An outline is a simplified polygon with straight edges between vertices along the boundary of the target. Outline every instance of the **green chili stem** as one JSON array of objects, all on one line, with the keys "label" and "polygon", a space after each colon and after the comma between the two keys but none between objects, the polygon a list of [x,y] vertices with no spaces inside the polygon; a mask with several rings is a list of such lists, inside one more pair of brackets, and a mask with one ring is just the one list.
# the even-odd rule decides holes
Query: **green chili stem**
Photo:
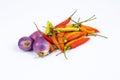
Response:
[{"label": "green chili stem", "polygon": [[77,12],[77,8],[69,17],[69,18],[73,18],[71,17]]},{"label": "green chili stem", "polygon": [[64,56],[68,61],[67,55],[66,57],[66,53],[67,47],[64,47]]},{"label": "green chili stem", "polygon": [[41,34],[43,34],[39,29],[36,23],[34,22],[32,23],[34,23],[36,28],[40,33]]},{"label": "green chili stem", "polygon": [[107,39],[108,37],[102,35],[96,34],[88,34],[89,37],[89,35],[92,36],[99,36]]},{"label": "green chili stem", "polygon": [[76,24],[79,26],[80,24],[86,22],[96,19],[95,15],[93,15],[93,16],[83,21],[79,22],[77,22],[72,19],[71,20]]}]

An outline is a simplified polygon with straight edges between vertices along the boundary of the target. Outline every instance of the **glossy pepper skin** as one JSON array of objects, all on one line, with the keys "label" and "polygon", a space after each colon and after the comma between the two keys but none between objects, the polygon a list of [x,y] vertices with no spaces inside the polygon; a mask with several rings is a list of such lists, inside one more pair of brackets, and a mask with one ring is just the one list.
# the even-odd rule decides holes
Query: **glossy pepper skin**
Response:
[{"label": "glossy pepper skin", "polygon": [[61,22],[54,27],[57,28],[63,28],[70,22],[72,17],[77,11],[76,9],[67,19]]},{"label": "glossy pepper skin", "polygon": [[87,42],[90,38],[80,37],[80,38],[73,40],[67,43],[64,48],[64,52],[66,52],[66,50],[75,48]]},{"label": "glossy pepper skin", "polygon": [[64,42],[67,42],[75,39],[80,37],[88,35],[87,34],[87,32],[71,32],[70,34],[66,35],[66,40],[65,38]]}]

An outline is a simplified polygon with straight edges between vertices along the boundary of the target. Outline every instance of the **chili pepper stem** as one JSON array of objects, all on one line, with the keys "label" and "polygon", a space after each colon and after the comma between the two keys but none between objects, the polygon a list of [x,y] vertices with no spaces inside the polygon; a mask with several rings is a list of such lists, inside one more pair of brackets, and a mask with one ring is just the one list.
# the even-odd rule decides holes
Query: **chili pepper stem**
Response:
[{"label": "chili pepper stem", "polygon": [[89,34],[87,35],[94,36],[99,36],[107,39],[108,37],[98,34]]},{"label": "chili pepper stem", "polygon": [[64,56],[68,61],[67,55],[66,57],[66,53],[67,47],[64,47]]},{"label": "chili pepper stem", "polygon": [[77,8],[69,17],[69,18],[73,18],[71,17],[77,12]]},{"label": "chili pepper stem", "polygon": [[96,19],[95,15],[93,15],[93,16],[83,21],[79,22],[77,22],[72,19],[71,20],[76,24],[79,26],[80,24],[86,22]]},{"label": "chili pepper stem", "polygon": [[63,52],[58,52],[60,53],[56,54],[57,57],[59,55]]},{"label": "chili pepper stem", "polygon": [[42,36],[43,34],[39,29],[36,23],[34,22],[33,22],[36,28],[39,32]]},{"label": "chili pepper stem", "polygon": [[66,55],[66,53],[64,53],[64,56],[67,61],[68,59]]}]

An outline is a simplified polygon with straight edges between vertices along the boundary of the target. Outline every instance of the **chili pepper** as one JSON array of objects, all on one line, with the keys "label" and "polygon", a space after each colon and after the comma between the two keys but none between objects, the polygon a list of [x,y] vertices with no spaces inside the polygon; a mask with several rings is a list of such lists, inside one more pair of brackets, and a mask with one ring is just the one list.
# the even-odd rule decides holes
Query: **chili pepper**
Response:
[{"label": "chili pepper", "polygon": [[81,39],[77,41],[76,41],[70,45],[71,48],[75,48],[80,45],[81,45],[89,40],[91,38],[83,38]]},{"label": "chili pepper", "polygon": [[48,42],[53,43],[52,39],[49,37],[44,33],[43,32],[43,36]]},{"label": "chili pepper", "polygon": [[51,37],[52,40],[55,46],[59,49],[61,49],[61,48],[58,41],[57,40],[56,35],[54,33]]},{"label": "chili pepper", "polygon": [[49,44],[50,48],[50,52],[53,52],[55,50],[54,46],[50,43]]},{"label": "chili pepper", "polygon": [[64,35],[65,39],[71,36],[71,35],[79,33],[80,32],[66,32]]},{"label": "chili pepper", "polygon": [[80,27],[84,27],[86,30],[90,31],[94,31],[95,33],[100,32],[98,29],[85,25],[81,24]]},{"label": "chili pepper", "polygon": [[52,35],[53,31],[52,28],[53,30],[53,24],[49,21],[47,21],[47,25],[45,30],[45,34],[50,35]]},{"label": "chili pepper", "polygon": [[55,26],[55,28],[62,28],[66,26],[70,21],[72,17],[77,11],[76,9],[73,14],[72,12],[72,15],[71,15],[65,20]]},{"label": "chili pepper", "polygon": [[65,45],[65,47],[68,47],[69,46],[74,42],[80,39],[84,38],[84,36],[80,37],[71,41],[67,42]]},{"label": "chili pepper", "polygon": [[91,38],[85,38],[81,37],[83,38],[79,38],[75,40],[69,42],[65,45],[64,50],[66,53],[66,50],[75,48],[83,44],[89,40]]},{"label": "chili pepper", "polygon": [[64,41],[65,42],[73,40],[82,36],[88,35],[87,34],[87,32],[74,32],[72,33],[71,34],[71,35],[67,37]]},{"label": "chili pepper", "polygon": [[81,29],[77,28],[54,28],[54,30],[58,32],[58,33],[62,31],[62,32],[73,31],[79,31]]},{"label": "chili pepper", "polygon": [[87,30],[86,28],[82,27],[80,27],[80,30],[89,34],[92,34],[96,32],[93,30]]},{"label": "chili pepper", "polygon": [[[59,42],[58,42],[55,34],[53,34],[51,38],[52,38],[53,42],[57,47],[57,48],[61,50],[61,48]],[[67,59],[65,52],[64,54],[65,58]]]},{"label": "chili pepper", "polygon": [[71,28],[75,25],[73,24],[68,24],[64,27],[67,28]]},{"label": "chili pepper", "polygon": [[61,51],[65,50],[64,49],[64,32],[59,33],[57,34],[57,38],[61,48]]}]

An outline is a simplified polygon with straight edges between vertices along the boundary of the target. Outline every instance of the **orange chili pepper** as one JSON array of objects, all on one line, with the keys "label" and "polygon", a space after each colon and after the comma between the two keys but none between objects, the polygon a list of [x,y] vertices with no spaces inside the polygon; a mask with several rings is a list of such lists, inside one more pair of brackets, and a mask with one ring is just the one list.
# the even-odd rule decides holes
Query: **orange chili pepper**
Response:
[{"label": "orange chili pepper", "polygon": [[65,38],[67,38],[74,34],[77,34],[79,32],[66,32],[64,35]]},{"label": "orange chili pepper", "polygon": [[50,52],[54,51],[55,50],[54,46],[50,43],[49,44],[50,48]]},{"label": "orange chili pepper", "polygon": [[61,49],[58,41],[57,40],[56,35],[54,33],[51,37],[52,40],[55,46],[59,49]]},{"label": "orange chili pepper", "polygon": [[73,40],[82,36],[88,35],[87,34],[87,32],[73,32],[69,34],[64,41],[66,42],[69,41]]},{"label": "orange chili pepper", "polygon": [[80,28],[84,28],[88,31],[94,31],[95,33],[100,32],[98,29],[91,27],[86,25],[80,24]]},{"label": "orange chili pepper", "polygon": [[57,36],[58,41],[60,45],[62,52],[64,49],[64,32],[60,32],[62,33],[58,33]]},{"label": "orange chili pepper", "polygon": [[93,30],[87,30],[86,28],[82,27],[80,27],[80,30],[89,34],[92,34],[96,32]]},{"label": "orange chili pepper", "polygon": [[65,47],[68,47],[69,46],[74,42],[80,39],[84,38],[84,36],[80,37],[71,41],[67,42],[65,45]]}]

